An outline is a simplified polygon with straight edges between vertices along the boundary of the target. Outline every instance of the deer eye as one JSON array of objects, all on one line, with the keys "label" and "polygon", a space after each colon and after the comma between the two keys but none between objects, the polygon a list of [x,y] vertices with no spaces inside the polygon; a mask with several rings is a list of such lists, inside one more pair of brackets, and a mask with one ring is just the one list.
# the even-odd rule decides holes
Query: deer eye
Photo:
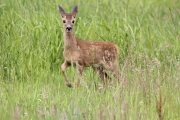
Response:
[{"label": "deer eye", "polygon": [[74,25],[74,20],[72,22]]},{"label": "deer eye", "polygon": [[65,19],[64,21],[63,19],[63,23],[66,23]]}]

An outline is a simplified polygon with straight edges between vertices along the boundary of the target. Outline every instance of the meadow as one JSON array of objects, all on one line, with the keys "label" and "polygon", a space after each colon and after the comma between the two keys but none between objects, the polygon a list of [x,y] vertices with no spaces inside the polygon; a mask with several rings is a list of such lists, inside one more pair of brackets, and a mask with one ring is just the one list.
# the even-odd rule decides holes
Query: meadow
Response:
[{"label": "meadow", "polygon": [[[0,100],[0,120],[39,120],[43,119],[50,120],[159,120],[180,120],[180,24],[180,4],[179,0],[104,0],[91,0],[87,1],[79,0],[1,0],[0,3]],[[119,46],[119,69],[122,75],[126,77],[128,81],[119,83],[114,79],[114,85],[101,89],[102,80],[95,74],[91,68],[86,68],[83,74],[83,79],[79,88],[68,88],[65,84],[65,80],[61,72],[60,67],[64,60],[62,53],[63,51],[63,33],[61,16],[58,11],[58,4],[62,6],[66,11],[70,12],[75,5],[79,5],[79,12],[77,15],[75,25],[76,37],[85,40],[108,41],[115,43]],[[73,67],[68,67],[67,73],[72,82],[75,82],[76,76],[76,69]]]}]

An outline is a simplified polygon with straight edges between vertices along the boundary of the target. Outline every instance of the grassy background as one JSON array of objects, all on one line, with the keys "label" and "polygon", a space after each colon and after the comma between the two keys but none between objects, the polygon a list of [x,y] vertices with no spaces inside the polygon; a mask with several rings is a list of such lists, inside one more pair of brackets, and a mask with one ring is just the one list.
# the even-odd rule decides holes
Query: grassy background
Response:
[{"label": "grassy background", "polygon": [[[173,120],[180,119],[180,34],[180,4],[179,0],[116,0],[107,1],[93,0],[88,1],[76,0],[2,0],[0,2],[0,97],[0,116],[1,120],[17,119],[31,120],[44,119],[52,120],[57,119],[83,119],[87,120],[104,119],[114,119],[129,120],[140,119],[144,120],[169,119]],[[58,12],[58,3],[69,13],[75,5],[79,5],[79,11],[76,22],[76,37],[85,40],[90,40],[103,41],[102,36],[104,40],[113,42],[118,45],[120,50],[119,59],[119,65],[121,73],[128,79],[128,83],[120,83],[106,89],[99,89],[99,84],[102,83],[98,76],[89,68],[84,71],[84,78],[81,82],[81,86],[77,89],[70,89],[65,84],[65,80],[59,68],[64,60],[62,55],[63,47],[63,33],[61,17]],[[73,83],[75,80],[75,69],[70,67],[67,72]]]}]

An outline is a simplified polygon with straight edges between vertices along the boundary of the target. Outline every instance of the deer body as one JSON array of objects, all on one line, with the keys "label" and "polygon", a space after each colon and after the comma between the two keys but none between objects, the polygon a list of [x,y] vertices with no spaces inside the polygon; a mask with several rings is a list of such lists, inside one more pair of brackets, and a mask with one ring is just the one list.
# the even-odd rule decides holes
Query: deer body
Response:
[{"label": "deer body", "polygon": [[78,39],[76,39],[76,44],[74,44],[70,47],[72,48],[66,47],[63,53],[64,58],[65,56],[66,61],[70,63],[73,62],[73,63],[78,62],[78,64],[84,66],[84,67],[89,66],[94,66],[94,68],[97,64],[98,66],[107,63],[111,64],[112,61],[113,63],[116,58],[115,54],[116,55],[118,54],[117,47],[113,43],[107,42],[89,41],[85,41]]},{"label": "deer body", "polygon": [[74,29],[74,25],[75,17],[78,11],[78,7],[76,5],[73,10],[70,14],[69,14],[65,12],[61,6],[59,6],[59,12],[61,13],[63,22],[64,34],[64,48],[63,55],[65,59],[65,62],[61,65],[61,69],[66,80],[66,84],[70,87],[72,87],[72,85],[68,79],[68,78],[65,71],[66,68],[74,64],[77,68],[77,72],[78,80],[76,84],[76,87],[80,86],[79,85],[82,74],[83,68],[86,67],[92,66],[93,68],[99,75],[102,79],[104,84],[106,84],[106,80],[110,78],[104,70],[104,68],[108,70],[114,75],[117,77],[120,75],[118,69],[118,46],[110,42],[92,41],[84,41],[76,38],[75,36]]}]

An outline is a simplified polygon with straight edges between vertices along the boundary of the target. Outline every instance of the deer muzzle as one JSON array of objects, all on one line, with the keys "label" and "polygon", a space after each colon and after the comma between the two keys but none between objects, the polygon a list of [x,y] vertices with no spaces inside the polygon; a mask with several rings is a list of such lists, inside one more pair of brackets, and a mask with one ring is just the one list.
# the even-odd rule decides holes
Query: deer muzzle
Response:
[{"label": "deer muzzle", "polygon": [[66,32],[71,32],[72,28],[71,26],[67,26],[66,28]]}]

